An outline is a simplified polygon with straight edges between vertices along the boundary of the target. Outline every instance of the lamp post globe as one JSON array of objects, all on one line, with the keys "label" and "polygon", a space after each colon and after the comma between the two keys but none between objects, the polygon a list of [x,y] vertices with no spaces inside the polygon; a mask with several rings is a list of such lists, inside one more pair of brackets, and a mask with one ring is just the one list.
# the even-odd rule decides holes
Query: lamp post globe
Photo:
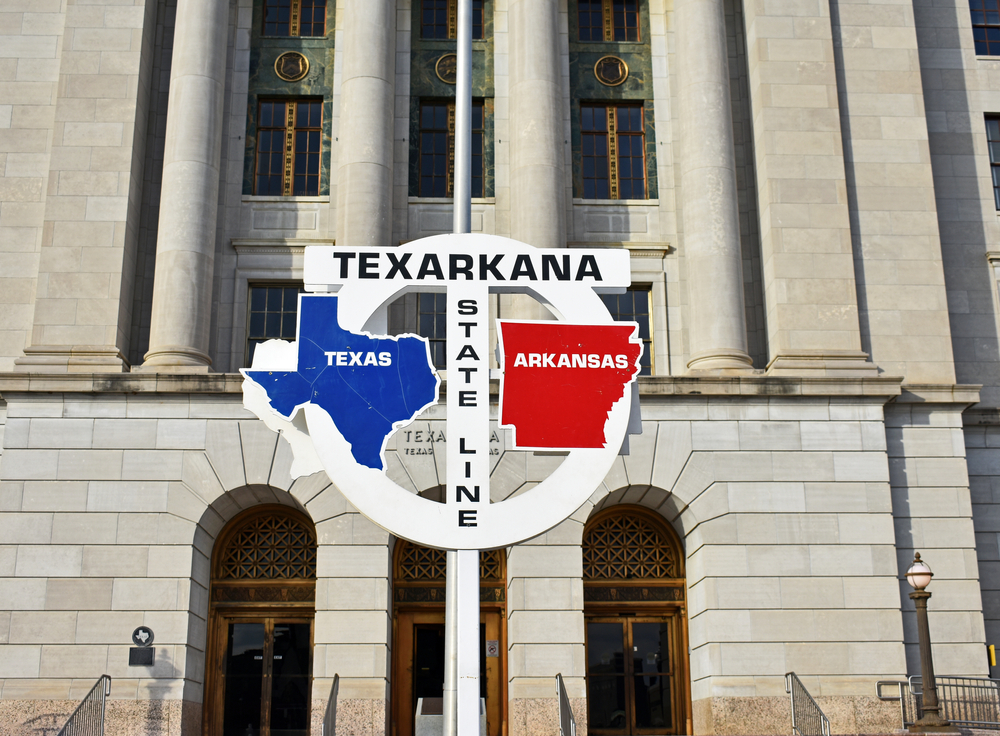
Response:
[{"label": "lamp post globe", "polygon": [[927,602],[932,594],[924,589],[930,584],[933,574],[929,566],[921,560],[920,554],[916,553],[912,564],[905,574],[906,580],[914,590],[908,595],[914,602],[916,614],[922,679],[922,716],[907,729],[912,732],[959,732],[948,721],[941,717],[933,666],[927,611]]}]

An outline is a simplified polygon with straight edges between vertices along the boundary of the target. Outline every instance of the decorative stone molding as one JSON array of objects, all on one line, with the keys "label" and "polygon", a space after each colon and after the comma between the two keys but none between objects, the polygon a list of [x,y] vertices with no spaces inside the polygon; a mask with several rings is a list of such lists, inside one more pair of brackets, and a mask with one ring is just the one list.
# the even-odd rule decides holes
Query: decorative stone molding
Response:
[{"label": "decorative stone molding", "polygon": [[24,357],[15,359],[15,370],[34,373],[88,373],[97,370],[108,372],[127,372],[130,366],[126,358],[119,348],[115,346],[83,345],[60,346],[56,345],[40,345],[26,347]]},{"label": "decorative stone molding", "polygon": [[766,369],[766,373],[773,376],[814,375],[830,376],[834,375],[859,376],[878,376],[878,367],[869,360],[869,355],[863,351],[840,350],[799,350],[797,351],[779,351],[771,360]]}]

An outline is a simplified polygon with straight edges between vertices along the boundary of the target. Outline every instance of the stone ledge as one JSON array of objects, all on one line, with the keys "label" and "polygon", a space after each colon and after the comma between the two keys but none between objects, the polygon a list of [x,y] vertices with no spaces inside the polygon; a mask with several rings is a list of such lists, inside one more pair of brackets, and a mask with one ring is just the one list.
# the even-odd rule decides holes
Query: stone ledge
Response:
[{"label": "stone ledge", "polygon": [[901,385],[901,395],[894,399],[895,403],[939,403],[962,404],[970,406],[979,402],[982,385],[940,384],[907,384]]},{"label": "stone ledge", "polygon": [[[642,397],[697,396],[762,397],[815,397],[856,396],[877,397],[887,400],[900,395],[902,378],[892,378],[759,376],[717,376],[643,377],[638,380]],[[238,373],[181,374],[167,373],[18,373],[0,373],[0,395],[10,392],[133,393],[241,394],[243,377]],[[974,395],[978,401],[977,387],[963,386],[938,386],[938,395],[926,391],[926,396],[940,395],[950,403],[962,402]],[[499,380],[493,379],[491,383],[491,395],[499,395]],[[441,396],[445,397],[447,381],[442,381]],[[928,402],[936,399],[922,398]]]}]

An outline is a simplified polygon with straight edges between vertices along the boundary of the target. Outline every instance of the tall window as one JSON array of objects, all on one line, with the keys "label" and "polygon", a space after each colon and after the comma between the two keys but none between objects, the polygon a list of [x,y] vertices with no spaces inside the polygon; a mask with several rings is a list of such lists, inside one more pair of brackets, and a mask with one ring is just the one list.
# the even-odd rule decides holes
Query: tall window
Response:
[{"label": "tall window", "polygon": [[634,287],[629,289],[623,294],[606,294],[601,297],[612,316],[617,321],[633,321],[639,324],[639,336],[643,344],[643,349],[640,361],[640,375],[652,375],[652,343],[650,326],[651,322],[650,305],[650,292],[648,287]]},{"label": "tall window", "polygon": [[265,0],[264,9],[264,27],[263,32],[265,36],[298,36],[305,37],[326,35],[326,0]]},{"label": "tall window", "polygon": [[298,294],[302,292],[302,288],[297,286],[277,285],[254,285],[249,287],[249,301],[246,358],[246,365],[251,366],[255,349],[258,344],[270,339],[294,340],[296,335]]},{"label": "tall window", "polygon": [[[421,16],[421,39],[457,39],[457,0],[420,0]],[[472,0],[472,39],[483,40],[483,0]]]},{"label": "tall window", "polygon": [[431,356],[436,369],[444,369],[446,365],[446,294],[420,293],[418,297],[418,335],[429,339]]},{"label": "tall window", "polygon": [[996,209],[1000,211],[1000,117],[987,117],[986,122],[987,136],[989,151]]},{"label": "tall window", "polygon": [[603,41],[607,42],[620,41],[639,42],[639,19],[638,0],[578,0],[579,40],[584,41]]},{"label": "tall window", "polygon": [[1000,55],[1000,0],[970,0],[970,5],[975,47],[976,55]]},{"label": "tall window", "polygon": [[322,100],[291,100],[287,101],[263,101],[259,103],[258,130],[254,194],[277,196],[284,195],[314,196],[319,194],[322,114]]},{"label": "tall window", "polygon": [[643,107],[639,105],[583,105],[581,109],[582,178],[584,199],[646,199],[646,175]]},{"label": "tall window", "polygon": [[[453,197],[455,113],[454,102],[433,102],[422,102],[420,106],[420,127],[419,176],[418,197]],[[472,112],[472,197],[484,197],[483,154],[484,110],[482,101],[473,101]]]}]

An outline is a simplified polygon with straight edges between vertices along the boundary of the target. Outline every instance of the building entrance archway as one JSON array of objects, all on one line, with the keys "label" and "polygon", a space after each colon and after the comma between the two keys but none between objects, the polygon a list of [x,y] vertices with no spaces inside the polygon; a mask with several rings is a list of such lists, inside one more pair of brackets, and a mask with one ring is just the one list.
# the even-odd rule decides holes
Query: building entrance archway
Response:
[{"label": "building entrance archway", "polygon": [[[418,698],[433,699],[442,697],[444,676],[445,590],[446,552],[398,540],[394,552],[392,710],[391,733],[395,736],[413,736],[415,712]],[[506,586],[506,555],[503,549],[480,552],[480,696],[486,700],[487,736],[504,736],[507,732],[505,596]]]},{"label": "building entrance archway", "polygon": [[268,505],[253,508],[236,516],[219,535],[213,554],[206,675],[206,704],[204,714],[204,733],[208,736],[310,736],[312,669],[317,544],[314,524],[305,514],[284,506]]},{"label": "building entrance archway", "polygon": [[584,608],[586,632],[588,731],[596,736],[622,736],[690,733],[690,686],[684,570],[684,558],[680,541],[662,518],[641,507],[616,506],[598,513],[587,523],[583,538]]}]

